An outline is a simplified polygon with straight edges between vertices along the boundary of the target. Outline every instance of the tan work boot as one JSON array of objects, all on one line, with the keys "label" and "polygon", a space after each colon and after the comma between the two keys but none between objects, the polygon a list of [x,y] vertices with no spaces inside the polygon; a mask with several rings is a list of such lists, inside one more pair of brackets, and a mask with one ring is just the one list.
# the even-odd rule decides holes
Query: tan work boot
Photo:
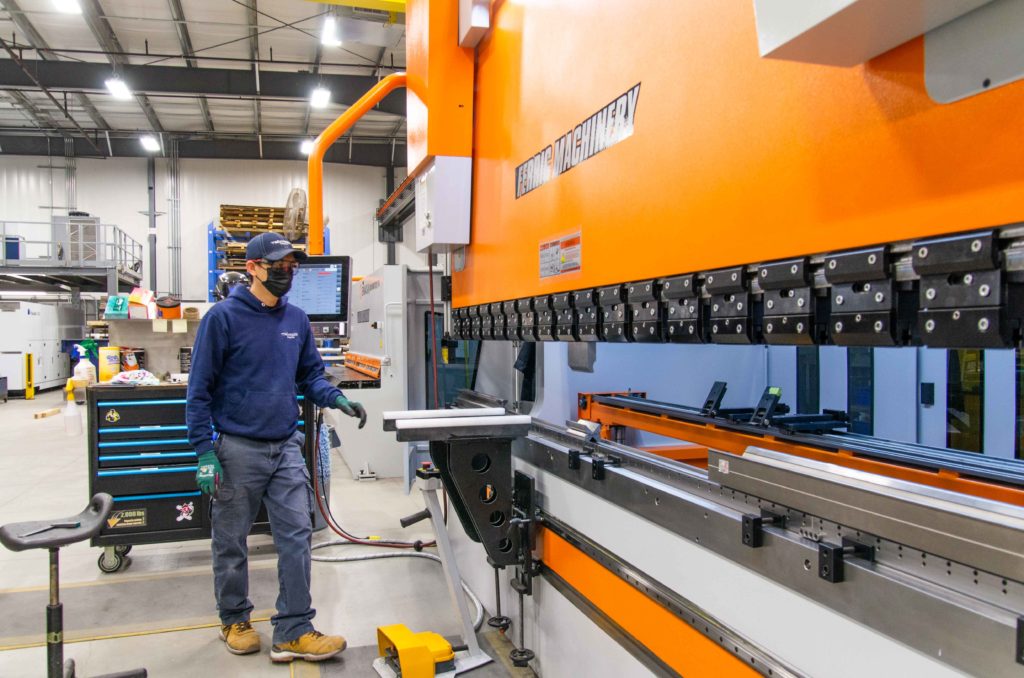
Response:
[{"label": "tan work boot", "polygon": [[238,655],[252,654],[259,651],[261,643],[259,635],[248,621],[221,626],[220,638],[224,641],[229,652]]},{"label": "tan work boot", "polygon": [[311,631],[290,642],[272,645],[270,656],[273,662],[289,662],[297,658],[313,662],[326,660],[338,654],[346,648],[346,639],[340,636],[328,636],[316,631]]}]

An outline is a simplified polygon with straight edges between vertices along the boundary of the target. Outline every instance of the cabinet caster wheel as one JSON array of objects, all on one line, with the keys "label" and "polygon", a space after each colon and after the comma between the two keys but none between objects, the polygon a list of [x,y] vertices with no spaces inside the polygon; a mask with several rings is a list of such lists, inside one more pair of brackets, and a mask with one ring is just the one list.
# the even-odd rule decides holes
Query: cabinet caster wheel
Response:
[{"label": "cabinet caster wheel", "polygon": [[114,547],[116,553],[123,556],[131,552],[133,545],[127,544],[129,545],[118,545]]},{"label": "cabinet caster wheel", "polygon": [[126,567],[131,560],[125,556],[116,552],[112,554],[102,553],[97,562],[98,568],[105,573],[114,573]]},{"label": "cabinet caster wheel", "polygon": [[529,662],[534,659],[535,653],[531,650],[524,648],[520,649],[518,648],[512,650],[509,655],[510,659],[515,667],[522,668],[527,667]]}]

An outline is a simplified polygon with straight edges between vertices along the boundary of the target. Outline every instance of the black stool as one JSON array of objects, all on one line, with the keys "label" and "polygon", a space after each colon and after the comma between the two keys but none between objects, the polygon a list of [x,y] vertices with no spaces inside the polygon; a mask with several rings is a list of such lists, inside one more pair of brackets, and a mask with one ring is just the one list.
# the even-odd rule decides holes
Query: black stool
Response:
[{"label": "black stool", "polygon": [[[36,548],[45,548],[49,550],[49,585],[50,599],[47,608],[47,644],[48,678],[75,678],[74,660],[63,661],[63,634],[62,605],[59,599],[59,547],[92,538],[100,531],[112,508],[113,500],[109,494],[95,494],[86,510],[75,516],[56,520],[33,521],[8,524],[0,527],[0,542],[11,551],[20,551]],[[146,678],[147,672],[144,668],[110,674],[96,678]]]}]

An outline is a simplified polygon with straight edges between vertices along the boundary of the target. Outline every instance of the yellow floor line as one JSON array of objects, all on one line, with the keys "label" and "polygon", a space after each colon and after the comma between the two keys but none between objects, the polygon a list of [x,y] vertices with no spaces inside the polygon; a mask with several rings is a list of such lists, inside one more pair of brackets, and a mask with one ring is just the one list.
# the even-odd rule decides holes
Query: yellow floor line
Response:
[{"label": "yellow floor line", "polygon": [[[210,628],[216,628],[220,626],[220,622],[208,623],[130,632],[126,632],[77,638],[65,639],[64,644],[68,644],[125,638],[195,630]],[[42,647],[46,645],[45,640],[36,642],[5,646],[0,646],[0,651],[8,651]],[[250,619],[251,623],[269,622],[270,616],[265,617],[258,617]]]},{"label": "yellow floor line", "polygon": [[320,665],[299,659],[291,661],[291,678],[318,678],[320,675]]}]

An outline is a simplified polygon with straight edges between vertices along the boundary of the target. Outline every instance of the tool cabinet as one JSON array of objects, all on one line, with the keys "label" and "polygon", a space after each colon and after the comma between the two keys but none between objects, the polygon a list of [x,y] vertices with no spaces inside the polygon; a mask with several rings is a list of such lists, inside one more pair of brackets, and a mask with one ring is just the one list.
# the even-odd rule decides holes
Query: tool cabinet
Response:
[{"label": "tool cabinet", "polygon": [[[101,384],[87,388],[89,493],[106,492],[114,497],[114,508],[103,529],[90,543],[105,548],[99,559],[99,568],[107,573],[125,567],[127,552],[135,545],[210,538],[210,499],[198,490],[195,483],[197,456],[188,442],[185,409],[187,385],[127,386]],[[298,399],[299,430],[305,433],[312,408],[301,394]],[[265,507],[261,507],[251,533],[269,533],[270,528]],[[307,468],[312,469],[314,436],[307,436],[304,452]]]}]

